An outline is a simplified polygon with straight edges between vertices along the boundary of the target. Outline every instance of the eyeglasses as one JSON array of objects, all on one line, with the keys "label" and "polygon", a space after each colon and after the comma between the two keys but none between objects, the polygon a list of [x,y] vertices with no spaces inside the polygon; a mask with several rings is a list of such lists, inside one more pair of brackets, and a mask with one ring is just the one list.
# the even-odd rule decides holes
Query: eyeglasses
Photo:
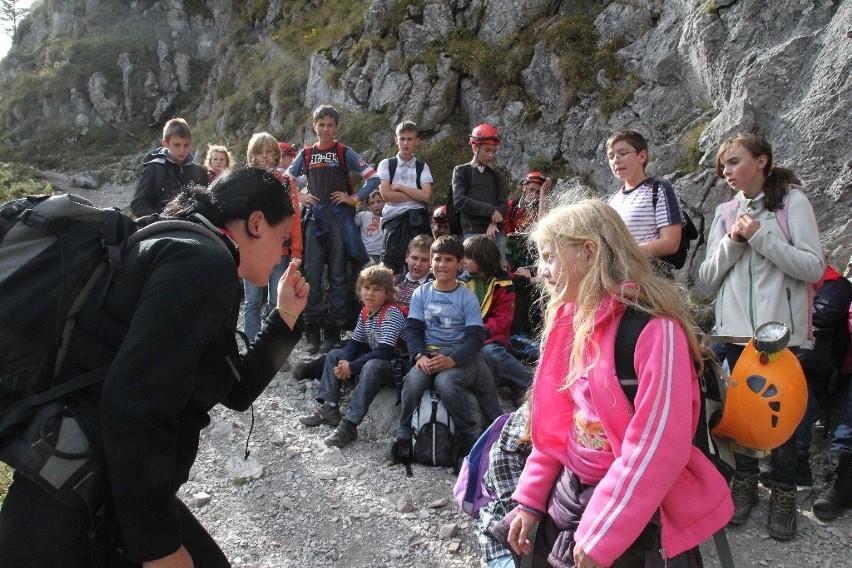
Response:
[{"label": "eyeglasses", "polygon": [[628,151],[624,150],[626,151],[621,151],[614,154],[607,154],[607,158],[610,162],[615,161],[616,158],[623,160],[631,154],[638,153],[634,150]]}]

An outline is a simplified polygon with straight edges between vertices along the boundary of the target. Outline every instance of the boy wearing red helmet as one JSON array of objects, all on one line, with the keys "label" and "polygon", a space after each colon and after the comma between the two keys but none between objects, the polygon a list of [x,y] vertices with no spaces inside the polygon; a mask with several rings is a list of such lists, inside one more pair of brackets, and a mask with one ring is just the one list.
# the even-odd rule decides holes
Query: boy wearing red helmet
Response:
[{"label": "boy wearing red helmet", "polygon": [[433,238],[437,239],[438,237],[451,234],[447,209],[446,205],[441,205],[434,210],[432,217],[432,224],[431,226]]},{"label": "boy wearing red helmet", "polygon": [[496,127],[483,123],[473,129],[469,139],[473,155],[471,162],[455,167],[452,180],[452,206],[459,213],[463,238],[482,233],[496,242],[501,253],[501,261],[505,263],[506,234],[504,230],[504,219],[507,213],[508,197],[502,177],[490,166],[495,158],[501,139]]}]

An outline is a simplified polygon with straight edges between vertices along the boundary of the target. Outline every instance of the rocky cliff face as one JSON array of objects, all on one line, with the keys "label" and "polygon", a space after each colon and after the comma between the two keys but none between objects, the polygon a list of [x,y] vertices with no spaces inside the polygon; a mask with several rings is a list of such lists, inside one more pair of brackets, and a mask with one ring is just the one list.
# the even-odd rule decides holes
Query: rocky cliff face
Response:
[{"label": "rocky cliff face", "polygon": [[[357,148],[371,160],[390,151],[390,128],[403,117],[415,120],[424,131],[423,152],[429,160],[466,161],[463,139],[452,156],[441,156],[443,145],[482,121],[497,125],[505,139],[498,158],[514,180],[532,165],[558,173],[563,194],[605,195],[616,188],[606,163],[603,142],[614,129],[632,128],[644,133],[651,143],[650,173],[672,179],[697,224],[709,229],[715,206],[731,195],[711,169],[719,141],[735,131],[758,129],[774,144],[776,163],[791,166],[800,174],[817,211],[829,260],[844,264],[852,249],[852,137],[849,133],[852,86],[852,0],[621,0],[612,2],[539,0],[380,0],[336,3],[340,9],[331,16],[325,3],[278,0],[238,3],[225,0],[107,2],[96,0],[47,0],[18,34],[13,52],[0,65],[0,113],[8,146],[59,133],[73,145],[105,129],[143,129],[137,136],[156,140],[156,128],[168,117],[180,113],[196,124],[206,140],[240,144],[251,132],[265,129],[297,141],[309,109],[321,103],[334,103],[368,131]],[[21,96],[23,78],[43,84],[41,100]],[[109,32],[124,40],[94,41],[98,34]],[[438,171],[439,184],[448,185],[450,171]],[[64,82],[50,70],[63,70],[72,79]],[[691,263],[694,269],[704,253],[700,247]],[[87,46],[70,41],[72,37],[90,38]]]}]

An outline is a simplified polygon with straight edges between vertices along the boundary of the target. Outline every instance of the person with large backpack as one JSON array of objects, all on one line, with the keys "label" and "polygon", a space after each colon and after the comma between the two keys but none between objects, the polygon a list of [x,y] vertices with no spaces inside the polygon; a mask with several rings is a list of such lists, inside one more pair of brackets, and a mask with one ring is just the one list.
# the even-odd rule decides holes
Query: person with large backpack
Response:
[{"label": "person with large backpack", "polygon": [[[686,294],[669,280],[656,276],[646,254],[640,249],[616,211],[601,200],[589,200],[557,208],[540,221],[532,235],[538,249],[540,270],[549,298],[539,369],[532,387],[531,433],[533,448],[512,497],[518,504],[507,538],[516,554],[534,554],[535,565],[545,566],[549,556],[555,564],[586,568],[598,566],[701,566],[699,544],[725,526],[734,510],[725,478],[693,441],[702,406],[698,375],[705,352],[697,337]],[[616,376],[616,333],[628,306],[651,316],[636,340],[633,361],[639,385],[632,403]],[[535,527],[535,547],[528,536]]]},{"label": "person with large backpack", "polygon": [[[40,406],[31,422],[2,433],[0,444],[3,458],[17,470],[0,513],[0,566],[92,568],[117,565],[230,567],[227,557],[176,494],[187,480],[198,450],[200,431],[210,423],[209,410],[218,404],[245,411],[264,390],[302,336],[297,322],[309,291],[295,260],[278,284],[278,308],[267,316],[255,341],[241,354],[237,337],[237,323],[242,292],[241,278],[263,286],[281,256],[281,246],[295,218],[287,189],[267,171],[252,168],[224,173],[208,188],[186,188],[164,211],[187,225],[203,225],[201,232],[178,226],[130,245],[120,255],[120,262],[100,277],[80,310],[56,381],[62,386],[88,374],[101,374],[102,380],[65,395],[46,418]],[[38,471],[23,471],[31,448],[25,446],[19,463],[12,451],[34,429],[40,447],[55,445],[53,460],[89,468],[90,474],[66,491],[48,493]],[[73,225],[54,220],[53,228],[74,230]],[[27,304],[19,305],[20,318],[28,318]],[[70,471],[54,470],[55,474],[72,475]],[[30,223],[33,213],[18,223]]]},{"label": "person with large backpack", "polygon": [[[716,174],[737,192],[732,200],[717,207],[708,238],[706,257],[699,268],[699,278],[710,290],[717,293],[715,304],[716,333],[722,336],[751,337],[759,326],[771,321],[783,322],[790,330],[789,348],[794,351],[813,347],[811,318],[814,289],[812,285],[822,278],[825,267],[817,221],[812,207],[793,170],[774,165],[771,145],[759,134],[744,132],[727,139],[721,144],[716,157]],[[796,510],[796,489],[797,467],[796,436],[791,436],[789,440],[771,452],[771,490],[767,528],[770,536],[783,540],[793,539],[797,533]],[[759,463],[757,458],[737,453],[737,472],[732,480],[732,491],[736,510],[731,524],[744,524],[758,500]],[[725,346],[727,363],[732,370],[744,349],[744,344],[728,342]]]}]

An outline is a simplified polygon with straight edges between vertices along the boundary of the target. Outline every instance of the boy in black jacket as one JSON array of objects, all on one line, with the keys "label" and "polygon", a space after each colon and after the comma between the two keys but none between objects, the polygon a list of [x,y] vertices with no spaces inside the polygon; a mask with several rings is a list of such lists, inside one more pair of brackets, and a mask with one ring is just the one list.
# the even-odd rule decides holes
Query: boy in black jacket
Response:
[{"label": "boy in black jacket", "polygon": [[138,217],[162,212],[163,208],[176,196],[181,188],[192,185],[206,186],[208,182],[207,172],[204,167],[193,162],[191,150],[192,137],[190,128],[183,118],[173,118],[166,123],[163,130],[162,147],[148,154],[143,161],[143,173],[131,203],[131,211]]}]

